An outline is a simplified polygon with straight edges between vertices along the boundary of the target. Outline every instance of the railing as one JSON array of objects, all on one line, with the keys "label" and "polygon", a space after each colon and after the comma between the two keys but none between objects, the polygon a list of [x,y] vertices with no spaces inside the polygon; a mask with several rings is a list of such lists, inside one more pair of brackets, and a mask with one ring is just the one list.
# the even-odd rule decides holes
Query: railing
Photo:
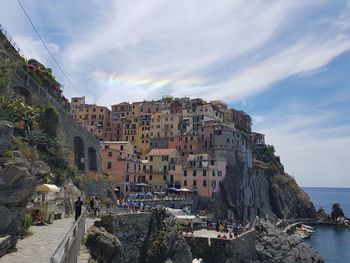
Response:
[{"label": "railing", "polygon": [[81,242],[85,229],[87,210],[84,208],[83,212],[79,218],[72,226],[61,242],[56,250],[51,257],[50,262],[53,263],[73,263],[77,262],[77,260],[80,249]]}]

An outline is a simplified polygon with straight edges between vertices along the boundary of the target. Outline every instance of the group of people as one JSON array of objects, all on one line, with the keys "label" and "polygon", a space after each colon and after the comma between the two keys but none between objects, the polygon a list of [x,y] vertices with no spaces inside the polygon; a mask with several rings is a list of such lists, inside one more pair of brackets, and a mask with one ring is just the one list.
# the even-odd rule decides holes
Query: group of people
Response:
[{"label": "group of people", "polygon": [[[90,199],[88,206],[88,210],[90,215],[90,217],[96,217],[100,215],[101,209],[101,201],[97,198],[99,197],[92,196]],[[80,197],[79,196],[75,202],[75,221],[77,221],[81,214],[83,203]]]},{"label": "group of people", "polygon": [[98,217],[100,215],[101,209],[101,201],[97,198],[99,197],[92,196],[89,202],[89,211],[90,217]]}]

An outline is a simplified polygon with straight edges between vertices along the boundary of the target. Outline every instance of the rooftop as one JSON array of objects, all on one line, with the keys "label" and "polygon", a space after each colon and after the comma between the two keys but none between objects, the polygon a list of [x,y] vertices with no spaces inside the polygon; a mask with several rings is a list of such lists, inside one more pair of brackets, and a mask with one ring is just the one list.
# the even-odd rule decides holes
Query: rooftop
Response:
[{"label": "rooftop", "polygon": [[176,149],[153,149],[146,155],[153,155],[151,156],[162,155],[168,155],[176,151]]}]

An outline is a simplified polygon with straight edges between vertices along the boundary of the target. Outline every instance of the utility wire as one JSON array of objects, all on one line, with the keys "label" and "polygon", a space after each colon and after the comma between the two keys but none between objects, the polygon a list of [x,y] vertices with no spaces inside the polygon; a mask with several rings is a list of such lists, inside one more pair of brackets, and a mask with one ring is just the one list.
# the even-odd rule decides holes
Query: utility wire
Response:
[{"label": "utility wire", "polygon": [[82,96],[78,89],[75,86],[67,75],[63,70],[51,52],[45,43],[37,30],[35,26],[32,22],[30,18],[25,9],[21,3],[20,0],[18,0],[18,2],[28,20],[36,33],[37,36],[44,46],[48,52],[52,59],[63,74],[65,78],[66,78],[69,83],[80,96]]}]

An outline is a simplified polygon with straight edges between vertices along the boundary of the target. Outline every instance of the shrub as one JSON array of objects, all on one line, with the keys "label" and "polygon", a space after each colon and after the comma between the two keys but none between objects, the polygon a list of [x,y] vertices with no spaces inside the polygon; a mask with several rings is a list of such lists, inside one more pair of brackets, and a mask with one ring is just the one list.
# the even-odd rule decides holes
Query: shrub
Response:
[{"label": "shrub", "polygon": [[57,137],[58,130],[59,124],[59,114],[56,108],[51,105],[47,105],[42,111],[38,119],[38,124],[40,129],[44,131],[48,136],[53,137]]},{"label": "shrub", "polygon": [[23,122],[24,130],[30,130],[34,127],[38,117],[38,108],[31,107],[26,103],[24,99],[20,98],[15,98],[7,96],[0,96],[0,105],[1,113],[0,111],[1,118],[5,118],[12,122]]},{"label": "shrub", "polygon": [[30,228],[32,224],[33,223],[32,218],[29,214],[26,213],[24,217],[23,223],[24,227],[24,235],[27,236],[32,235],[32,232]]},{"label": "shrub", "polygon": [[16,148],[28,159],[32,161],[38,161],[40,156],[36,146],[32,146],[22,140],[18,138],[15,139]]},{"label": "shrub", "polygon": [[5,150],[1,155],[1,157],[8,158],[12,158],[13,156],[13,152],[9,150]]}]

